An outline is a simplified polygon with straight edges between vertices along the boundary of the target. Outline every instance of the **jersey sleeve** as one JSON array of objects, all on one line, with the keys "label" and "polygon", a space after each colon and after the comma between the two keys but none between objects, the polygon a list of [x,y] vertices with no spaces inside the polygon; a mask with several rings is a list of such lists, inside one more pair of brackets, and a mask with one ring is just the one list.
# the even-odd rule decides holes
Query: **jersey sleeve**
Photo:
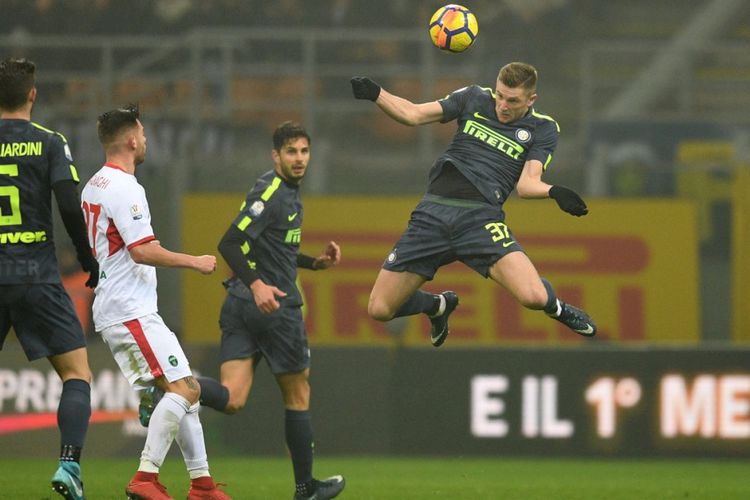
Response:
[{"label": "jersey sleeve", "polygon": [[443,110],[443,117],[439,122],[444,123],[454,120],[460,116],[468,101],[470,100],[474,86],[469,86],[454,91],[438,101]]},{"label": "jersey sleeve", "polygon": [[537,128],[535,132],[535,138],[527,156],[526,160],[539,160],[543,165],[545,170],[550,162],[559,138],[559,130],[556,122],[552,120],[545,120]]},{"label": "jersey sleeve", "polygon": [[151,224],[151,219],[147,201],[143,189],[122,189],[114,193],[110,216],[125,246],[130,249],[140,244],[156,239]]},{"label": "jersey sleeve", "polygon": [[266,228],[272,222],[277,210],[277,206],[276,199],[265,195],[269,192],[270,186],[257,186],[249,192],[237,216],[233,221],[233,225],[251,239],[256,239]]},{"label": "jersey sleeve", "polygon": [[50,164],[50,184],[65,180],[73,180],[76,184],[80,183],[76,168],[73,163],[73,158],[68,144],[64,136],[58,133],[53,133],[50,138],[48,156]]}]

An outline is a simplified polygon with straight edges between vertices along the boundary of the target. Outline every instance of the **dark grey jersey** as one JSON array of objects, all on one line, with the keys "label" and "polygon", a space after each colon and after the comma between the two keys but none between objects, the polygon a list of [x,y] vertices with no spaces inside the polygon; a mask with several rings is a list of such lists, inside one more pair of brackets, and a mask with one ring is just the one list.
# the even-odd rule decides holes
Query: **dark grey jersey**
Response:
[{"label": "dark grey jersey", "polygon": [[498,120],[495,110],[495,98],[492,90],[474,85],[454,91],[439,102],[443,110],[443,123],[457,119],[458,129],[446,151],[436,161],[429,174],[430,182],[434,181],[440,173],[445,162],[450,161],[476,188],[492,204],[502,205],[515,187],[526,161],[534,159],[540,161],[546,169],[551,159],[559,138],[559,126],[551,117],[538,113],[533,108],[522,118],[506,125]]},{"label": "dark grey jersey", "polygon": [[59,283],[60,279],[54,245],[51,201],[53,184],[59,181],[72,180],[77,183],[78,177],[66,139],[60,134],[28,121],[19,119],[2,119],[0,123],[0,284],[45,283]]},{"label": "dark grey jersey", "polygon": [[[247,242],[241,247],[248,259],[248,265],[256,271],[265,284],[277,287],[286,293],[287,297],[280,300],[283,306],[302,306],[301,295],[296,287],[297,267],[297,257],[299,253],[303,215],[303,209],[298,186],[286,182],[272,170],[260,176],[247,196],[233,224],[247,236]],[[235,277],[230,283],[230,293],[252,300],[252,292]]]}]

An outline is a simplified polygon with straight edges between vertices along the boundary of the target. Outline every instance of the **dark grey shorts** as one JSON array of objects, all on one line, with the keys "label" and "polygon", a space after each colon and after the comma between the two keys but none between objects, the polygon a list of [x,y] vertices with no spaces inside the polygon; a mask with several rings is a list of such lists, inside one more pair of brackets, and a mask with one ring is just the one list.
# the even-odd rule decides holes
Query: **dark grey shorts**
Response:
[{"label": "dark grey shorts", "polygon": [[41,358],[64,353],[86,346],[86,340],[71,300],[63,286],[55,283],[42,283],[22,285],[0,285],[0,349],[12,325],[27,357],[29,361]]},{"label": "dark grey shorts", "polygon": [[310,367],[310,353],[302,313],[300,307],[283,307],[271,314],[262,314],[253,302],[227,294],[221,310],[219,323],[222,332],[221,349],[221,361],[262,357],[266,359],[273,374],[298,372]]},{"label": "dark grey shorts", "polygon": [[407,228],[384,262],[383,268],[390,271],[401,272],[406,271],[418,274],[429,280],[433,278],[438,268],[458,260],[470,267],[486,278],[489,274],[489,269],[495,262],[508,253],[523,250],[504,221],[504,213],[501,208],[478,202],[450,199],[428,194],[424,197],[413,211]]}]

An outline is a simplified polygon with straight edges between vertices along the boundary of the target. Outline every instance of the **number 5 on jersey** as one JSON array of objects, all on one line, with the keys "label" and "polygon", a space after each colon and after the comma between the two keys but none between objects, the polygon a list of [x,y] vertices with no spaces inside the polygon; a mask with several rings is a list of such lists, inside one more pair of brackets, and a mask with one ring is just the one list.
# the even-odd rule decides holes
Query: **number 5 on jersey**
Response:
[{"label": "number 5 on jersey", "polygon": [[[9,196],[10,214],[0,214],[0,226],[13,225],[22,224],[22,219],[20,209],[20,192],[17,186],[0,186],[0,196]],[[0,166],[0,175],[7,175],[13,177],[18,176],[18,164],[4,164]]]}]

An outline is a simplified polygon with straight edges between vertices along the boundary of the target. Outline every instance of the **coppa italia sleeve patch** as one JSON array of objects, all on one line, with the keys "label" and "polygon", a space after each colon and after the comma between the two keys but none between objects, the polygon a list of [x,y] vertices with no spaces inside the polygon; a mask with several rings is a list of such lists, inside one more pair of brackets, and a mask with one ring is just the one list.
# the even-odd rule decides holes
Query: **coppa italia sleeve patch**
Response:
[{"label": "coppa italia sleeve patch", "polygon": [[135,204],[130,207],[130,213],[133,220],[139,220],[143,218],[143,214],[140,208],[137,204]]},{"label": "coppa italia sleeve patch", "polygon": [[262,201],[258,200],[259,201],[256,201],[250,206],[249,211],[253,216],[257,216],[261,214],[263,211],[265,207],[264,203]]}]

